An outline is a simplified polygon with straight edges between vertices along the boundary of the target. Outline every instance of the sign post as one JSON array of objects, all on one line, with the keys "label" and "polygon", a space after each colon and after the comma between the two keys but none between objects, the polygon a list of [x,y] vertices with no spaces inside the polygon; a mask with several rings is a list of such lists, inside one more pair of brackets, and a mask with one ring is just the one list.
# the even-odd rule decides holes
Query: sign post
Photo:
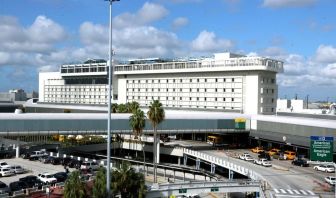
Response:
[{"label": "sign post", "polygon": [[315,161],[319,161],[332,162],[333,160],[333,143],[334,139],[333,137],[315,136],[311,136],[310,153],[310,160]]}]

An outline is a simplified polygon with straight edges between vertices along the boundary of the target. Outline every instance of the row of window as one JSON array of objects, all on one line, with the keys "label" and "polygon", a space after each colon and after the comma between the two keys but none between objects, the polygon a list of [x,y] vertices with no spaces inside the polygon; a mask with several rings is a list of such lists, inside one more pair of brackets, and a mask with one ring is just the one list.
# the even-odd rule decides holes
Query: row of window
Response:
[{"label": "row of window", "polygon": [[194,101],[226,101],[235,102],[235,98],[220,98],[214,97],[216,98],[204,97],[188,97],[190,98],[182,97],[164,97],[146,96],[142,97],[138,96],[127,96],[127,99],[138,99],[138,100],[142,99],[146,99],[146,100],[150,99],[152,100],[157,99],[162,101],[167,100],[173,100],[187,101],[185,100]]},{"label": "row of window", "polygon": [[[149,83],[175,83],[180,82],[178,83],[188,82],[188,80],[186,79],[164,79],[166,80],[160,79],[153,79],[151,80],[126,80],[126,83],[144,83],[142,82]],[[235,82],[235,78],[220,78],[222,79],[216,78],[209,78],[211,79],[201,78],[202,79],[196,78],[198,79],[189,79],[189,82],[198,82],[196,83],[202,82],[206,82],[204,83],[211,82]]]},{"label": "row of window", "polygon": [[[219,109],[236,110],[241,110],[241,107],[235,107],[221,106],[223,107],[217,106],[206,106],[190,105],[174,105],[166,104],[164,105],[163,103],[163,106],[170,107],[188,108],[197,108],[208,109],[206,108],[211,109]],[[142,104],[142,103],[139,105],[144,106],[149,106],[149,104],[147,103]],[[128,102],[132,102],[131,99],[130,101],[126,101]]]},{"label": "row of window", "polygon": [[108,89],[100,88],[46,88],[45,91],[69,91],[67,92],[74,91],[92,91],[96,92],[95,91],[99,92],[106,91],[107,93]]},{"label": "row of window", "polygon": [[[148,89],[150,88],[144,88],[146,89],[142,89],[142,91],[149,92],[147,91],[158,92],[183,92],[183,89],[181,88],[178,89],[176,88],[167,89],[169,88],[164,89],[158,88],[153,89],[155,88]],[[221,89],[217,88],[213,88],[214,92],[235,92],[235,89],[233,88],[229,89],[227,88]],[[199,88],[195,89],[189,88],[189,92],[193,92],[195,90],[197,92],[206,92],[212,89],[203,88]],[[127,87],[126,92],[137,92],[135,91],[141,92],[141,90],[140,88],[137,89],[133,88],[128,88]],[[185,92],[185,89],[184,90]]]},{"label": "row of window", "polygon": [[271,84],[275,84],[275,79],[273,78],[268,78],[265,77],[261,78],[261,83],[263,84],[266,83],[264,84],[268,83]]},{"label": "row of window", "polygon": [[49,98],[92,98],[103,99],[109,97],[105,95],[104,96],[92,95],[54,95],[50,94],[52,95],[47,94],[46,97]]},{"label": "row of window", "polygon": [[263,94],[265,90],[265,93],[268,93],[266,94],[270,93],[274,94],[275,90],[274,89],[262,88],[261,89],[261,94]]}]

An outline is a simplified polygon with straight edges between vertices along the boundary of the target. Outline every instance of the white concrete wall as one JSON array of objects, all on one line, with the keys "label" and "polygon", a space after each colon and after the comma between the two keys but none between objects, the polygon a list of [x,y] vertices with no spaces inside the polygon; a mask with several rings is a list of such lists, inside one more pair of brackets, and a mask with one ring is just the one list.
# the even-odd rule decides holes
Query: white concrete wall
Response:
[{"label": "white concrete wall", "polygon": [[260,92],[258,84],[258,80],[259,78],[257,74],[253,74],[255,75],[247,75],[246,78],[246,89],[244,90],[245,94],[244,105],[245,108],[244,113],[249,114],[258,114],[260,111],[259,106],[259,92]]},{"label": "white concrete wall", "polygon": [[295,100],[291,100],[291,107],[293,108],[293,112],[302,111],[303,109],[303,100],[297,100],[293,99]]},{"label": "white concrete wall", "polygon": [[288,108],[290,108],[290,100],[284,99],[277,99],[277,110],[281,110],[279,111],[286,110]]}]

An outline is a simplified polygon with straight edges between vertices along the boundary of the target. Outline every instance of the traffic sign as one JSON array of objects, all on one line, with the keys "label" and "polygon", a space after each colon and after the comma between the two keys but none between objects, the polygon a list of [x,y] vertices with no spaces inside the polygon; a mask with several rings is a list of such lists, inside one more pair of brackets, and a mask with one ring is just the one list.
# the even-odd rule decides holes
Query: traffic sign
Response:
[{"label": "traffic sign", "polygon": [[187,189],[179,189],[179,193],[187,193]]},{"label": "traffic sign", "polygon": [[217,187],[211,187],[211,192],[218,192],[219,190],[219,188]]},{"label": "traffic sign", "polygon": [[334,139],[333,137],[317,136],[311,136],[310,153],[310,159],[313,161],[319,161],[332,162],[333,160],[333,143]]}]

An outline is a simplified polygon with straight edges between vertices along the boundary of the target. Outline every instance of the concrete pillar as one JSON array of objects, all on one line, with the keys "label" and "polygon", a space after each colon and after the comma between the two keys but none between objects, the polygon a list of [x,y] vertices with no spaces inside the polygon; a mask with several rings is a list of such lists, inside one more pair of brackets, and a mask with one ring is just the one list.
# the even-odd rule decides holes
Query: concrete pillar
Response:
[{"label": "concrete pillar", "polygon": [[178,157],[178,166],[182,165],[181,164],[181,157]]},{"label": "concrete pillar", "polygon": [[160,138],[157,138],[157,151],[156,156],[157,154],[156,163],[159,164],[160,162]]},{"label": "concrete pillar", "polygon": [[20,149],[19,144],[16,148],[16,158],[19,158],[20,154]]}]

